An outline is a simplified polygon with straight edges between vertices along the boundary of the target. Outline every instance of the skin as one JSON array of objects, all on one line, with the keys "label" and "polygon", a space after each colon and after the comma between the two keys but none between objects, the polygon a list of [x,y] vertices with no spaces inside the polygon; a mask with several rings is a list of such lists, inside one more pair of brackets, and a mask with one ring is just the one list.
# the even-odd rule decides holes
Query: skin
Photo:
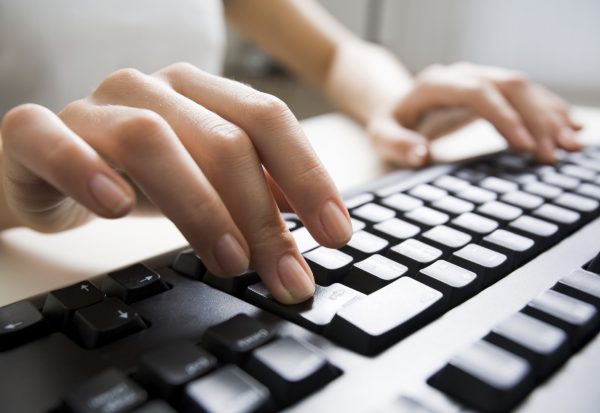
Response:
[{"label": "skin", "polygon": [[[314,278],[280,216],[279,210],[294,210],[317,241],[331,248],[343,246],[351,236],[349,217],[337,189],[305,137],[295,117],[281,100],[237,82],[212,75],[185,63],[177,63],[150,75],[126,68],[110,74],[90,96],[71,103],[57,114],[35,104],[20,105],[7,113],[2,121],[0,156],[2,175],[0,197],[0,230],[21,225],[49,233],[79,226],[94,215],[109,218],[123,217],[142,205],[153,206],[174,222],[213,273],[226,277],[241,273],[249,266],[257,270],[275,298],[284,303],[301,302],[314,294]],[[478,115],[490,121],[516,150],[532,152],[542,163],[554,161],[553,149],[578,150],[573,133],[580,128],[568,115],[568,107],[559,98],[515,71],[465,64],[430,67],[413,78],[396,58],[379,46],[361,41],[341,26],[315,3],[307,0],[231,0],[225,3],[227,20],[242,33],[364,125],[381,157],[403,167],[420,167],[429,161],[429,142],[437,132],[418,133],[422,120],[435,111],[463,107],[466,120]]]}]

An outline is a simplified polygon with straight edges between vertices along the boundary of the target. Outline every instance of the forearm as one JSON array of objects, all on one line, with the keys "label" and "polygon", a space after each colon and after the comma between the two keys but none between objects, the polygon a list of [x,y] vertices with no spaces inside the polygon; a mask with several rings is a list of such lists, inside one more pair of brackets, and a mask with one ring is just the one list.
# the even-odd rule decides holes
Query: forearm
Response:
[{"label": "forearm", "polygon": [[408,71],[395,56],[380,46],[365,42],[357,38],[348,38],[338,44],[328,67],[322,90],[335,107],[364,123],[376,115],[389,113],[393,106],[407,91],[413,82],[412,77]]}]

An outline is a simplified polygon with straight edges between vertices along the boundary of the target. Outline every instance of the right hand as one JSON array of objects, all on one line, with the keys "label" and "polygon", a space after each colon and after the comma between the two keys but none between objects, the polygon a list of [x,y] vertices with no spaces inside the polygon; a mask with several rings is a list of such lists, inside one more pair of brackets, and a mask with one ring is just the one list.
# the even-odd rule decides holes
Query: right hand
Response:
[{"label": "right hand", "polygon": [[[107,77],[89,97],[70,103],[57,115],[39,105],[27,104],[14,108],[4,116],[1,135],[4,143],[5,168],[4,181],[7,203],[22,225],[46,232],[58,231],[80,225],[93,213],[106,218],[122,217],[133,210],[138,189],[179,228],[211,272],[220,276],[235,276],[250,266],[258,272],[274,297],[284,303],[296,303],[311,297],[315,287],[311,270],[304,260],[279,213],[279,209],[293,208],[317,242],[330,247],[340,247],[348,241],[352,232],[348,213],[333,182],[312,149],[295,117],[280,100],[243,84],[206,73],[188,64],[178,63],[147,76],[131,68],[120,70]],[[130,185],[115,169],[127,175]]]}]

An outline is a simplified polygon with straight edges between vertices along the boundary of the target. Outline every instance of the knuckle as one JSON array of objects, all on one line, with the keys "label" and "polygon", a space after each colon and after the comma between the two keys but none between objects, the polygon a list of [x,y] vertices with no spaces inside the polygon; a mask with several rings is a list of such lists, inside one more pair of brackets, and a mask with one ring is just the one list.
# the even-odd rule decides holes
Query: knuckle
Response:
[{"label": "knuckle", "polygon": [[151,146],[153,142],[162,141],[166,138],[165,130],[167,129],[166,121],[156,113],[147,109],[138,109],[134,112],[126,115],[116,123],[116,130],[117,144],[127,150],[133,150],[140,147],[140,145]]},{"label": "knuckle", "polygon": [[259,224],[253,232],[251,243],[253,251],[259,251],[277,256],[281,255],[283,251],[291,253],[296,250],[296,245],[293,237],[281,219],[275,219],[271,216],[266,216],[258,219]]},{"label": "knuckle", "polygon": [[509,90],[520,90],[525,88],[529,84],[529,80],[526,74],[518,71],[511,71],[502,82],[502,85]]},{"label": "knuckle", "polygon": [[109,74],[100,84],[93,93],[94,96],[101,96],[116,93],[124,93],[121,91],[140,85],[145,81],[147,76],[139,70],[132,68],[123,68]]},{"label": "knuckle", "polygon": [[269,94],[255,91],[243,98],[243,105],[253,119],[262,120],[270,120],[292,116],[288,106],[280,99],[275,96]]},{"label": "knuckle", "polygon": [[249,137],[243,129],[229,122],[220,122],[210,127],[209,133],[212,138],[211,151],[216,153],[218,158],[226,158],[228,159],[242,156],[248,153],[253,147]]},{"label": "knuckle", "polygon": [[192,64],[184,61],[180,61],[167,66],[157,72],[158,75],[164,78],[169,81],[185,76],[191,73],[197,73],[201,71],[201,70]]},{"label": "knuckle", "polygon": [[3,135],[8,131],[12,130],[25,125],[29,124],[36,119],[44,114],[48,110],[39,105],[31,103],[27,103],[15,107],[8,111],[5,115],[2,122]]}]

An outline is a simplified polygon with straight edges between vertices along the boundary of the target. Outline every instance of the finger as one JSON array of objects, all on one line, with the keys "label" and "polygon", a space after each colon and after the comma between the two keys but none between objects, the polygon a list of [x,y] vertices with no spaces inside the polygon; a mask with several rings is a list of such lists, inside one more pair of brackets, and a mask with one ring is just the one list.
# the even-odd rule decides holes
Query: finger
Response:
[{"label": "finger", "polygon": [[189,65],[178,65],[166,69],[159,74],[170,83],[175,90],[195,101],[240,127],[249,134],[261,161],[283,191],[286,197],[315,239],[325,246],[340,247],[348,241],[352,233],[349,215],[337,190],[329,175],[314,152],[296,119],[281,101],[273,97],[259,92],[243,84],[211,75]]},{"label": "finger", "polygon": [[244,238],[232,219],[221,199],[166,121],[153,111],[116,105],[94,105],[87,101],[80,101],[67,107],[61,114],[66,123],[89,142],[104,157],[111,160],[131,177],[150,199],[180,230],[199,254],[211,272],[225,276],[237,275],[247,269],[249,261],[249,249]]},{"label": "finger", "polygon": [[71,197],[80,204],[102,217],[113,218],[125,215],[133,208],[135,197],[133,190],[89,145],[70,129],[52,112],[41,106],[29,104],[12,109],[4,118],[2,133],[7,160],[9,182],[18,188],[13,188],[13,194],[19,194],[20,204],[18,208],[21,214],[28,213],[28,218],[38,229],[57,230],[76,225],[84,214],[80,211],[76,211],[76,204],[62,201],[67,197]]},{"label": "finger", "polygon": [[280,210],[284,212],[295,212],[281,189],[275,181],[265,169],[264,173],[271,192]]},{"label": "finger", "polygon": [[409,129],[404,128],[394,119],[390,116],[376,119],[369,124],[367,130],[373,141],[375,148],[383,159],[403,167],[416,168],[423,166],[429,161],[429,144],[427,139],[423,136]]},{"label": "finger", "polygon": [[243,130],[193,101],[177,93],[162,82],[146,76],[134,81],[139,85],[128,93],[117,96],[100,88],[93,96],[100,104],[115,100],[119,103],[153,110],[165,119],[213,186],[249,245],[252,266],[258,273],[275,298],[288,304],[303,301],[312,296],[315,287],[312,273],[300,253],[280,214],[268,185],[258,156],[250,139]]}]

